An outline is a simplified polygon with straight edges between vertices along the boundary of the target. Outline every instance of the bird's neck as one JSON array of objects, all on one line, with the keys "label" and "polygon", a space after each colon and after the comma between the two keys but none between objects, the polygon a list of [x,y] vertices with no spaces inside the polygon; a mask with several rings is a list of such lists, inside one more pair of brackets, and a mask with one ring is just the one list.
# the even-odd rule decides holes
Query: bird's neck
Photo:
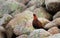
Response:
[{"label": "bird's neck", "polygon": [[34,20],[38,20],[39,19],[35,16],[34,15]]}]

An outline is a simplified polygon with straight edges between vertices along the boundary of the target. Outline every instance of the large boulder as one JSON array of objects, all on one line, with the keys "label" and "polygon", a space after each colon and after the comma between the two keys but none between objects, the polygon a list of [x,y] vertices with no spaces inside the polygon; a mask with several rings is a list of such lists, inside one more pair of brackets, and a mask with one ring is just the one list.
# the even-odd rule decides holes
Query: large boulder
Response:
[{"label": "large boulder", "polygon": [[51,36],[47,37],[48,38],[60,38],[60,33],[56,34],[55,34]]},{"label": "large boulder", "polygon": [[56,12],[60,10],[60,0],[45,0],[45,2],[47,10],[48,10],[52,12]]},{"label": "large boulder", "polygon": [[[6,32],[5,28],[3,28],[3,27],[6,27],[6,24],[8,24],[8,22],[12,19],[12,16],[8,14],[4,14],[2,18],[0,18],[0,31]],[[2,27],[2,26],[4,26]]]},{"label": "large boulder", "polygon": [[53,17],[53,19],[60,18],[60,11],[58,11]]},{"label": "large boulder", "polygon": [[44,28],[48,29],[52,27],[56,26],[58,25],[52,22],[50,22],[44,26]]},{"label": "large boulder", "polygon": [[33,13],[30,11],[27,10],[22,13],[20,13],[14,16],[14,18],[9,22],[7,26],[11,26],[12,28],[16,27],[14,26],[17,25],[21,23],[23,23],[23,24],[29,20],[33,18]]},{"label": "large boulder", "polygon": [[50,28],[56,26],[60,26],[60,18],[57,18],[55,19],[49,23],[45,25],[44,29],[45,28]]},{"label": "large boulder", "polygon": [[30,7],[25,10],[29,10],[33,12],[37,7],[34,5]]},{"label": "large boulder", "polygon": [[37,16],[41,18],[42,16],[42,18],[51,19],[51,15],[42,7],[38,8],[37,7],[34,11],[34,12]]},{"label": "large boulder", "polygon": [[29,2],[31,0],[14,0],[16,1],[20,3],[21,3],[25,4]]},{"label": "large boulder", "polygon": [[33,0],[29,1],[29,2],[27,6],[29,7],[35,5],[38,7],[42,6],[43,5],[44,5],[45,0]]},{"label": "large boulder", "polygon": [[[17,19],[16,18],[17,22],[16,20],[17,23],[14,24],[16,25],[14,29],[14,33],[17,35],[26,34],[28,34],[34,30],[33,26],[32,25],[32,15],[31,17],[32,13],[33,12],[27,11],[24,12],[24,13],[16,15],[15,18],[18,17]],[[17,20],[18,19],[19,19],[19,21]],[[19,17],[17,16],[21,16]],[[23,17],[23,15],[24,15],[24,16]],[[28,16],[29,16],[29,17],[28,18]],[[22,19],[21,20],[21,18],[22,18]]]},{"label": "large boulder", "polygon": [[21,23],[21,24],[16,26],[13,31],[15,31],[13,32],[17,35],[28,34],[29,35],[34,29],[31,23],[29,22],[25,23]]},{"label": "large boulder", "polygon": [[7,1],[1,6],[0,11],[0,17],[2,17],[4,13],[5,14],[10,14],[14,12],[15,13],[14,11],[19,10],[21,13],[25,8],[26,7],[22,4],[20,4],[15,1]]},{"label": "large boulder", "polygon": [[4,14],[2,18],[0,18],[0,26],[3,26],[1,25],[5,26],[5,24],[7,24],[12,18],[12,16],[8,14]]},{"label": "large boulder", "polygon": [[28,37],[29,38],[45,38],[51,35],[51,34],[43,29],[37,29],[33,31]]},{"label": "large boulder", "polygon": [[56,34],[60,32],[60,29],[57,27],[53,27],[49,29],[48,32],[50,32],[52,34]]},{"label": "large boulder", "polygon": [[26,6],[24,4],[20,3],[16,10],[12,13],[11,14],[12,16],[16,16],[15,15],[23,12],[26,8]]},{"label": "large boulder", "polygon": [[[13,31],[15,27],[15,30],[19,30],[20,28],[19,24],[22,25],[24,27],[26,25],[26,22],[32,18],[33,18],[32,16],[34,15],[32,15],[33,13],[31,11],[24,11],[24,13],[20,13],[20,14],[15,15],[15,17],[7,24],[6,29],[7,31],[6,33],[7,33],[8,38],[10,37],[11,38],[12,34],[13,34]],[[17,32],[17,33],[21,31],[14,31]],[[25,30],[29,27],[25,27],[26,29]],[[19,34],[16,34],[16,35],[19,35]],[[18,27],[16,27],[18,25]],[[18,27],[19,27],[19,28]],[[21,27],[22,28],[22,27]],[[17,28],[18,28],[18,29]],[[24,29],[24,28],[23,28]],[[24,31],[24,30],[23,31]]]},{"label": "large boulder", "polygon": [[4,3],[5,2],[8,0],[0,0],[0,5],[1,7]]},{"label": "large boulder", "polygon": [[45,7],[36,8],[35,4],[34,6],[32,6],[26,9],[30,11],[31,11],[35,14],[36,14],[38,18],[42,18],[51,19],[51,17],[52,15],[47,12],[44,8]]}]

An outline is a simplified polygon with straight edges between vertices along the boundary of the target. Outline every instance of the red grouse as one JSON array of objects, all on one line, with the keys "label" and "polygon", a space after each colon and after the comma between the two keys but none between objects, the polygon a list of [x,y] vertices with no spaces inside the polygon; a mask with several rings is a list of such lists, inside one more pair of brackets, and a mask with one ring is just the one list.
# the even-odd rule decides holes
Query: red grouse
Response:
[{"label": "red grouse", "polygon": [[37,14],[33,14],[33,20],[32,24],[35,29],[38,29],[43,28],[42,24],[38,19],[36,15]]}]

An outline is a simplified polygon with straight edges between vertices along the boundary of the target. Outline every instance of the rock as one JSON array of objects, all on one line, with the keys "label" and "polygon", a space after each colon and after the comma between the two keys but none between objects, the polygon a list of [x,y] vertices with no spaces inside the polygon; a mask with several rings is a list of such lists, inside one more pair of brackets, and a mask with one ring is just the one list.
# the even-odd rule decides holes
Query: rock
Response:
[{"label": "rock", "polygon": [[29,20],[33,18],[33,13],[30,11],[27,10],[22,13],[15,15],[14,18],[7,24],[13,28],[16,26],[14,25],[17,25],[21,23],[23,23],[23,24]]},{"label": "rock", "polygon": [[60,11],[56,13],[53,17],[53,19],[60,18]]},{"label": "rock", "polygon": [[51,35],[51,34],[43,29],[37,29],[33,31],[28,37],[29,38],[45,38]]},{"label": "rock", "polygon": [[1,6],[0,11],[0,17],[2,17],[4,13],[5,14],[10,14],[14,12],[15,10],[19,10],[21,13],[25,8],[26,7],[22,4],[18,3],[14,1],[7,1]]},{"label": "rock", "polygon": [[0,20],[0,26],[2,26],[3,24],[3,26],[9,22],[12,18],[12,16],[8,14],[4,14],[2,18]]},{"label": "rock", "polygon": [[37,16],[41,18],[42,16],[42,18],[51,19],[51,15],[42,7],[38,8],[37,7],[34,11],[34,12]]},{"label": "rock", "polygon": [[60,0],[46,0],[48,1],[45,0],[46,7],[48,11],[54,12],[54,13],[60,10]]},{"label": "rock", "polygon": [[15,15],[20,13],[24,11],[26,8],[26,6],[24,4],[20,3],[16,10],[15,11],[15,12],[11,13],[12,16],[16,16]]},{"label": "rock", "polygon": [[10,3],[8,2],[10,4],[11,10],[16,10],[23,11],[26,7],[24,4],[16,2],[17,1],[11,1]]},{"label": "rock", "polygon": [[[32,16],[33,13],[31,11],[24,11],[24,13],[20,13],[20,14],[15,15],[15,17],[7,24],[6,29],[7,29],[7,32],[6,33],[7,33],[8,37],[10,37],[11,38],[12,35],[13,33],[14,28],[17,28],[16,26],[20,24],[21,25],[24,27],[26,22],[28,22],[31,18],[34,18]],[[20,29],[20,27],[18,26],[19,28],[14,30],[19,30]],[[25,28],[28,28],[28,27],[25,27]],[[19,32],[19,31],[16,31],[16,32]],[[25,31],[23,30],[25,32]],[[22,28],[22,27],[21,28]],[[26,30],[26,29],[25,30]],[[29,31],[29,30],[28,30]],[[8,34],[9,34],[9,35]],[[17,34],[16,35],[17,35]],[[19,34],[18,35],[19,35]]]},{"label": "rock", "polygon": [[[15,0],[7,1],[9,3],[10,6],[9,6],[11,9],[12,10],[12,13],[10,13],[12,16],[15,16],[16,14],[18,14],[22,12],[26,9],[26,6],[23,4],[22,3],[18,3],[18,2],[14,1]],[[10,2],[10,3],[9,3]]]},{"label": "rock", "polygon": [[42,6],[43,4],[44,6],[44,1],[46,0],[31,0],[28,4],[27,6],[29,7],[35,5],[38,7]]},{"label": "rock", "polygon": [[59,27],[53,27],[49,29],[48,32],[50,32],[52,34],[56,34],[60,32],[58,28]]},{"label": "rock", "polygon": [[31,34],[29,33],[32,32],[34,30],[33,26],[23,25],[17,25],[14,29],[14,33],[17,35],[27,34]]},{"label": "rock", "polygon": [[14,0],[16,1],[20,3],[21,3],[25,4],[29,2],[31,0]]},{"label": "rock", "polygon": [[56,18],[56,19],[51,22],[55,22],[53,23],[57,24],[58,27],[60,24],[60,18]]},{"label": "rock", "polygon": [[4,3],[5,2],[8,0],[0,0],[0,5],[1,7]]},{"label": "rock", "polygon": [[34,5],[26,9],[32,11],[33,12],[36,8],[36,6]]},{"label": "rock", "polygon": [[[6,25],[12,18],[12,16],[8,14],[4,14],[2,18],[0,20],[0,25],[1,29],[0,27],[1,31],[6,31],[2,26],[6,27]],[[8,32],[7,31],[7,33],[8,33]]]},{"label": "rock", "polygon": [[27,38],[28,35],[24,34],[22,35],[21,35],[15,38]]},{"label": "rock", "polygon": [[50,28],[56,26],[60,26],[60,18],[57,18],[55,19],[49,23],[45,25],[45,28]]},{"label": "rock", "polygon": [[[25,22],[23,20],[19,25],[16,25],[13,31],[14,31],[14,32],[16,35],[21,35],[21,34],[30,34],[34,29],[32,25],[32,19],[27,21],[27,18]],[[27,21],[27,22],[26,21]]]},{"label": "rock", "polygon": [[60,38],[60,33],[56,34],[53,35],[48,37],[49,38]]},{"label": "rock", "polygon": [[54,22],[50,22],[43,27],[47,29],[48,29],[57,25],[58,24],[52,23]]}]

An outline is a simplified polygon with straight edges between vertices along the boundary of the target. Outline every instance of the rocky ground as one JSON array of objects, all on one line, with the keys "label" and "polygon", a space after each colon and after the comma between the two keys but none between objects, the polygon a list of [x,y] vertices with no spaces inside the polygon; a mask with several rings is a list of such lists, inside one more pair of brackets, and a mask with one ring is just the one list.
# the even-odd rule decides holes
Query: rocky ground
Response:
[{"label": "rocky ground", "polygon": [[[60,0],[0,0],[0,38],[60,38]],[[43,27],[44,28],[38,29],[34,28],[32,24],[33,18],[33,14],[36,14],[38,18],[41,23],[41,24]]]}]

